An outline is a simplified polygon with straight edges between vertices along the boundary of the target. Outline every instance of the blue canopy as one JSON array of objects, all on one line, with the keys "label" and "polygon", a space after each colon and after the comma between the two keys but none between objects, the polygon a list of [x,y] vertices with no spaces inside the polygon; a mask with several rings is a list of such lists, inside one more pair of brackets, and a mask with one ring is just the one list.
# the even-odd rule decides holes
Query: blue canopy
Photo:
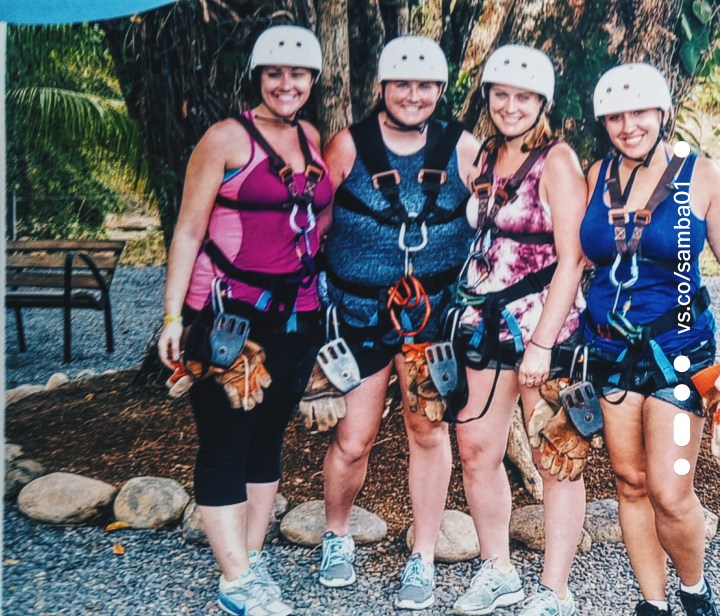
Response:
[{"label": "blue canopy", "polygon": [[42,25],[77,23],[109,19],[144,12],[177,0],[0,0],[0,22],[5,22],[17,24]]}]

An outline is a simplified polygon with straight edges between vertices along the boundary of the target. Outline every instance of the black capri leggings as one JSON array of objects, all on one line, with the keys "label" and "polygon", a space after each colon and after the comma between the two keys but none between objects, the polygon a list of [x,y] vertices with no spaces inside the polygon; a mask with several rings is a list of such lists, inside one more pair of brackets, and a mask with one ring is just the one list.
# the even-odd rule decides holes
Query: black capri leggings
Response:
[{"label": "black capri leggings", "polygon": [[298,313],[298,333],[254,331],[251,325],[250,338],[263,346],[266,354],[265,366],[272,377],[272,383],[264,393],[263,402],[248,412],[230,407],[223,388],[212,378],[203,379],[192,386],[190,396],[198,433],[199,447],[195,470],[194,484],[196,503],[206,506],[220,506],[241,503],[247,500],[246,483],[270,483],[279,480],[281,468],[281,452],[284,433],[294,408],[301,398],[313,367],[317,351],[321,343],[321,333],[317,313]]}]

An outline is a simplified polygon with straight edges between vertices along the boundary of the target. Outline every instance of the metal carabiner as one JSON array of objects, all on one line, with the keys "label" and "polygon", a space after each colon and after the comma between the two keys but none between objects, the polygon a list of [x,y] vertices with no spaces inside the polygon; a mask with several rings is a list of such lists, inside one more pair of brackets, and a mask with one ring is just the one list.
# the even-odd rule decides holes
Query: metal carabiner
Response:
[{"label": "metal carabiner", "polygon": [[[416,252],[425,248],[428,242],[428,231],[425,222],[423,221],[420,226],[421,238],[421,243],[415,246],[406,246],[405,239],[407,227],[405,221],[401,224],[398,241],[398,245],[401,250],[409,252]],[[408,217],[411,221],[418,217],[418,213],[408,213]]]},{"label": "metal carabiner", "polygon": [[222,287],[223,283],[221,278],[217,277],[213,279],[212,288],[212,295],[211,297],[212,301],[213,313],[217,315],[224,312],[224,306],[222,298]]},{"label": "metal carabiner", "polygon": [[[326,337],[326,341],[328,342],[332,340],[340,338],[338,321],[337,318],[337,308],[335,304],[330,304],[326,311],[325,331]],[[334,334],[334,338],[330,338],[330,323],[332,319]]]},{"label": "metal carabiner", "polygon": [[299,211],[299,207],[297,203],[295,203],[290,215],[289,224],[292,230],[298,235],[312,231],[316,226],[316,218],[312,209],[312,205],[310,204],[306,206],[306,214],[308,226],[306,227],[301,227],[297,224],[296,219]]},{"label": "metal carabiner", "polygon": [[582,353],[580,361],[582,364],[582,382],[587,381],[587,376],[589,352],[587,345],[579,345],[575,347],[571,364],[569,375],[569,382],[572,383],[575,377],[575,369],[578,362],[578,356],[581,351]]},{"label": "metal carabiner", "polygon": [[609,277],[613,285],[623,290],[630,288],[637,282],[639,274],[637,256],[635,252],[631,256],[630,273],[631,277],[625,281],[618,281],[617,276],[617,271],[623,259],[623,254],[618,253],[612,267],[611,268]]}]

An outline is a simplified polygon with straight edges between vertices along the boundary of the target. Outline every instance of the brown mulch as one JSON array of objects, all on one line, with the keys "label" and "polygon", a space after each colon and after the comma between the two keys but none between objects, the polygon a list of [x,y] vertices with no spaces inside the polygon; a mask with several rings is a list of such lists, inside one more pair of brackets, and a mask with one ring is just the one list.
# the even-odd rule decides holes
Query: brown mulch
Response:
[{"label": "brown mulch", "polygon": [[[132,385],[135,370],[68,384],[50,392],[40,392],[6,408],[6,442],[20,444],[25,456],[40,461],[49,472],[62,471],[77,473],[102,480],[119,487],[130,478],[138,476],[159,476],[174,478],[192,493],[192,473],[196,449],[195,429],[188,400],[169,400],[162,385]],[[384,421],[371,456],[368,477],[357,503],[386,519],[391,533],[397,534],[410,523],[411,511],[407,488],[407,442],[400,413],[392,411]],[[288,428],[284,453],[284,473],[281,490],[291,504],[322,497],[322,463],[331,435],[308,432],[296,418]],[[593,453],[585,475],[589,501],[616,496],[605,450]],[[706,506],[720,503],[720,479],[705,436],[695,482],[700,499]],[[447,507],[467,511],[457,450],[453,438],[454,465]],[[522,485],[518,471],[509,468],[515,506],[533,503],[533,499]]]}]

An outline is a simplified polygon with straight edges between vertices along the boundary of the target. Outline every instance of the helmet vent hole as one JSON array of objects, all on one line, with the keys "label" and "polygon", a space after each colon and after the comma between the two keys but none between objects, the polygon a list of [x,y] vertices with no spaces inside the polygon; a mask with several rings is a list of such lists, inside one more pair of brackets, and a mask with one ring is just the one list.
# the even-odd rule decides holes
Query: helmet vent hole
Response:
[{"label": "helmet vent hole", "polygon": [[504,62],[505,65],[509,65],[510,64],[510,60],[509,59],[505,59]]},{"label": "helmet vent hole", "polygon": [[298,41],[296,43],[296,47],[300,48],[301,46],[302,48],[302,42]]},{"label": "helmet vent hole", "polygon": [[527,68],[527,63],[523,62],[524,63],[521,63],[522,68]]},{"label": "helmet vent hole", "polygon": [[419,58],[421,61],[424,60],[425,60],[425,56],[424,55],[420,55]]},{"label": "helmet vent hole", "polygon": [[404,61],[408,59],[408,56],[407,55],[403,55],[402,58],[403,62]]},{"label": "helmet vent hole", "polygon": [[629,84],[625,84],[623,87],[623,89],[627,91],[628,90],[630,89],[630,85]]},{"label": "helmet vent hole", "polygon": [[280,41],[279,44],[280,47],[283,47],[285,45],[285,41]]}]

